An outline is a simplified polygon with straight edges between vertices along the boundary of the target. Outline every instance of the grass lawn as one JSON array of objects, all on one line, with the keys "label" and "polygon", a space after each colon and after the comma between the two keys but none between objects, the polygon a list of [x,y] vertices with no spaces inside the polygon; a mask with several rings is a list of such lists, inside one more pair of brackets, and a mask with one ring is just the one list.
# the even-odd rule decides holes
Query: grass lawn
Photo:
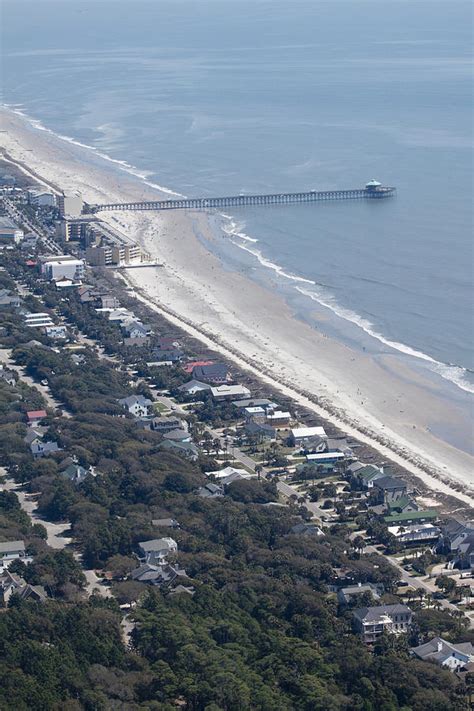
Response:
[{"label": "grass lawn", "polygon": [[153,407],[154,411],[160,413],[158,414],[162,414],[169,411],[168,407],[163,403],[159,401],[156,401],[153,405]]}]

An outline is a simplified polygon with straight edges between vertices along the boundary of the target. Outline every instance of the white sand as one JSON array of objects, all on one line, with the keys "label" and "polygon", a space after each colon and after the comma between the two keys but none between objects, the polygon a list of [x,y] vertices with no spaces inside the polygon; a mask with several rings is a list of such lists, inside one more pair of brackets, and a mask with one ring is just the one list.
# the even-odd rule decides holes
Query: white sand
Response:
[{"label": "white sand", "polygon": [[[474,458],[433,435],[430,428],[447,422],[452,429],[466,429],[466,410],[444,397],[431,380],[407,366],[394,354],[375,357],[351,349],[294,318],[285,302],[238,273],[224,270],[219,260],[200,244],[193,233],[193,221],[198,220],[201,231],[207,232],[209,228],[205,214],[120,213],[100,215],[125,232],[142,240],[148,250],[165,266],[161,268],[130,269],[126,275],[148,303],[200,339],[264,378],[282,391],[336,424],[347,433],[370,444],[380,452],[383,459],[396,461],[422,480],[434,494],[451,494],[467,505],[474,506]],[[110,169],[113,165],[100,159],[90,162],[91,153],[44,131],[33,130],[23,119],[9,112],[2,112],[2,143],[13,158],[24,162],[44,178],[66,189],[80,190],[88,203],[157,198],[157,191],[125,172]],[[311,397],[325,398],[324,409],[311,401]],[[450,481],[463,485],[464,493],[452,490]]]}]

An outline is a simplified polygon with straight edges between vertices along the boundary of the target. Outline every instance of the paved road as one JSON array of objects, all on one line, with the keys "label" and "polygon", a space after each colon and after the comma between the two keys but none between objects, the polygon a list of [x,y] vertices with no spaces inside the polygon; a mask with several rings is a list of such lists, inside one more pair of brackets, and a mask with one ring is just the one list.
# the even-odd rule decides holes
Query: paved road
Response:
[{"label": "paved road", "polygon": [[0,349],[0,361],[11,370],[13,370],[18,373],[19,378],[29,386],[34,388],[41,393],[49,407],[54,410],[58,409],[62,411],[64,417],[69,418],[73,415],[66,409],[64,405],[54,398],[48,386],[43,385],[30,376],[26,374],[24,367],[15,364],[11,357],[12,350],[8,349]]},{"label": "paved road", "polygon": [[[253,472],[255,472],[257,466],[262,466],[261,476],[265,477],[268,471],[261,463],[257,462],[233,444],[231,439],[227,437],[228,445],[228,451],[233,454],[233,457]],[[218,431],[206,426],[206,430],[212,435],[213,439],[218,439],[223,452],[226,452],[226,437],[224,436]]]},{"label": "paved road", "polygon": [[[427,593],[432,594],[438,590],[434,580],[427,580],[411,575],[409,571],[406,571],[397,559],[391,556],[383,555],[384,558],[389,561],[392,566],[396,568],[400,575],[400,579],[407,583],[413,588],[421,588]],[[458,607],[445,599],[440,599],[439,602],[441,607],[451,612],[456,611],[460,611]],[[364,552],[375,553],[381,555],[375,546],[369,545],[365,547]],[[472,629],[474,622],[472,614],[467,615]]]},{"label": "paved road", "polygon": [[49,250],[55,254],[62,254],[63,252],[62,248],[49,236],[45,229],[41,228],[26,217],[24,213],[17,208],[13,201],[9,200],[6,196],[2,198],[3,207],[11,219],[16,222],[23,225],[32,233],[42,240]]},{"label": "paved road", "polygon": [[43,525],[47,532],[47,539],[46,541],[51,548],[58,550],[62,549],[73,540],[69,537],[64,535],[70,528],[70,522],[60,523],[55,523],[47,521],[40,517],[37,512],[37,503],[36,496],[25,492],[20,487],[14,480],[7,476],[5,469],[0,468],[0,475],[5,477],[5,484],[0,483],[0,490],[14,491],[18,497],[21,508],[28,514],[32,523],[39,523]]}]

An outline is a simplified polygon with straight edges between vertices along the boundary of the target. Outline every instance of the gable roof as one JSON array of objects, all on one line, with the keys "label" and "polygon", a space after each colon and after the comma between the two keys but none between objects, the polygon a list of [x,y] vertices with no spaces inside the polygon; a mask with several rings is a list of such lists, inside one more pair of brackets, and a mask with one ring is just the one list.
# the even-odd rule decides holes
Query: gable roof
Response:
[{"label": "gable roof", "polygon": [[394,510],[400,509],[400,510],[408,506],[413,506],[415,510],[418,510],[419,508],[416,502],[409,496],[405,495],[393,502],[390,502],[388,505],[389,510],[396,509]]},{"label": "gable roof", "polygon": [[372,479],[383,478],[384,476],[383,472],[379,468],[371,464],[367,465],[362,465],[362,467],[358,467],[354,472],[353,468],[351,471],[356,474],[354,475],[359,479],[366,481],[371,481]]},{"label": "gable roof", "polygon": [[37,419],[42,419],[47,417],[47,412],[44,410],[34,410],[32,411],[27,411],[26,415],[29,422],[30,421]]},{"label": "gable roof", "polygon": [[229,369],[226,364],[220,363],[214,363],[207,365],[199,365],[194,367],[192,372],[194,377],[198,379],[208,380],[212,380],[217,379],[217,380],[226,379],[229,374]]},{"label": "gable roof", "polygon": [[451,656],[456,652],[469,657],[474,656],[474,647],[470,642],[460,643],[452,643],[447,641],[440,637],[435,637],[424,644],[411,648],[411,652],[423,660],[429,659],[435,661],[441,662]]},{"label": "gable roof", "polygon": [[210,385],[193,378],[188,382],[180,386],[178,390],[182,392],[187,392],[193,389],[210,390]]}]

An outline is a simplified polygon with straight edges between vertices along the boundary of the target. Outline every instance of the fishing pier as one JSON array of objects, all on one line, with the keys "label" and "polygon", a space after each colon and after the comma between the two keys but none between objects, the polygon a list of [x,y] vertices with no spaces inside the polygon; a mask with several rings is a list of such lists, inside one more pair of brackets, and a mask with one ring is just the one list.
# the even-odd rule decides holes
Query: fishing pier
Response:
[{"label": "fishing pier", "polygon": [[96,213],[102,211],[149,211],[180,210],[184,209],[199,210],[216,209],[232,207],[282,205],[300,203],[307,203],[342,200],[367,199],[381,199],[391,197],[395,194],[397,188],[383,186],[374,179],[361,189],[296,192],[229,196],[200,198],[178,198],[169,200],[99,204],[84,205],[83,213]]}]

